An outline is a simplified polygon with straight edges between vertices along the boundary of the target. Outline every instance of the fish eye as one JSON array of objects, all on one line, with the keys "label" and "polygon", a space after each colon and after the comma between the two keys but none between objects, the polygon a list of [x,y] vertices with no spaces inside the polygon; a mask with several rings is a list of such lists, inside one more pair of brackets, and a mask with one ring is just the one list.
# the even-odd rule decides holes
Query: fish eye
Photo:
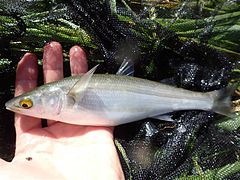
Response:
[{"label": "fish eye", "polygon": [[33,103],[31,99],[24,99],[19,102],[20,107],[25,108],[23,109],[28,109],[32,107],[33,105]]}]

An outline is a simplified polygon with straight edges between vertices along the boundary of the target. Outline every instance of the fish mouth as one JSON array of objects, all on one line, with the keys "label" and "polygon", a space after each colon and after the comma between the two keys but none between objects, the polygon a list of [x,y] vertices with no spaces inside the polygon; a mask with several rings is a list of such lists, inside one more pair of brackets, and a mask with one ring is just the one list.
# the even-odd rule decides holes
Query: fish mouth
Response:
[{"label": "fish mouth", "polygon": [[15,112],[19,112],[20,111],[16,108],[6,107],[7,110]]},{"label": "fish mouth", "polygon": [[5,105],[6,109],[12,111],[17,112],[20,110],[18,108],[14,106],[13,102],[10,100],[6,102]]},{"label": "fish mouth", "polygon": [[10,105],[10,101],[9,101],[5,103],[5,106],[7,110],[11,110]]},{"label": "fish mouth", "polygon": [[10,107],[6,106],[7,111],[8,110],[12,110]]}]

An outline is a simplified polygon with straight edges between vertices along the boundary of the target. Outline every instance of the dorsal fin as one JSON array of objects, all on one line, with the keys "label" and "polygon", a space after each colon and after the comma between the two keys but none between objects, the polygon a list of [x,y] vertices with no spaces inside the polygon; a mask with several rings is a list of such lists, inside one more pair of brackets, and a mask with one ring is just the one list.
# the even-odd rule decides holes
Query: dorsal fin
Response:
[{"label": "dorsal fin", "polygon": [[119,75],[133,76],[134,72],[134,66],[132,61],[126,58],[125,58],[121,65],[116,74]]}]

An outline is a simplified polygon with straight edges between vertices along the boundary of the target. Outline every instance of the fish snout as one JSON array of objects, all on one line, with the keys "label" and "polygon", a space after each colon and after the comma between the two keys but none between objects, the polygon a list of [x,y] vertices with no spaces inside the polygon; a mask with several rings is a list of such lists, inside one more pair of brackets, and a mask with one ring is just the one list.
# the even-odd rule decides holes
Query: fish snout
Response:
[{"label": "fish snout", "polygon": [[7,101],[5,104],[6,109],[12,111],[16,111],[16,108],[14,108],[14,102],[15,104],[14,99],[10,99],[12,100]]}]

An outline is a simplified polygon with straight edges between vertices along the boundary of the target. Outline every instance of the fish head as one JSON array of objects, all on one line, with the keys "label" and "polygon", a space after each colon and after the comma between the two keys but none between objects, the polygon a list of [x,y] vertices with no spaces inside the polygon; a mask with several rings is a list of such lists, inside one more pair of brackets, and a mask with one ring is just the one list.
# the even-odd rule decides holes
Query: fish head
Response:
[{"label": "fish head", "polygon": [[20,114],[41,118],[51,118],[54,116],[58,115],[61,111],[63,98],[62,97],[62,91],[59,89],[50,88],[46,87],[45,88],[41,87],[29,92],[16,97],[12,99],[5,103],[6,109]]}]

